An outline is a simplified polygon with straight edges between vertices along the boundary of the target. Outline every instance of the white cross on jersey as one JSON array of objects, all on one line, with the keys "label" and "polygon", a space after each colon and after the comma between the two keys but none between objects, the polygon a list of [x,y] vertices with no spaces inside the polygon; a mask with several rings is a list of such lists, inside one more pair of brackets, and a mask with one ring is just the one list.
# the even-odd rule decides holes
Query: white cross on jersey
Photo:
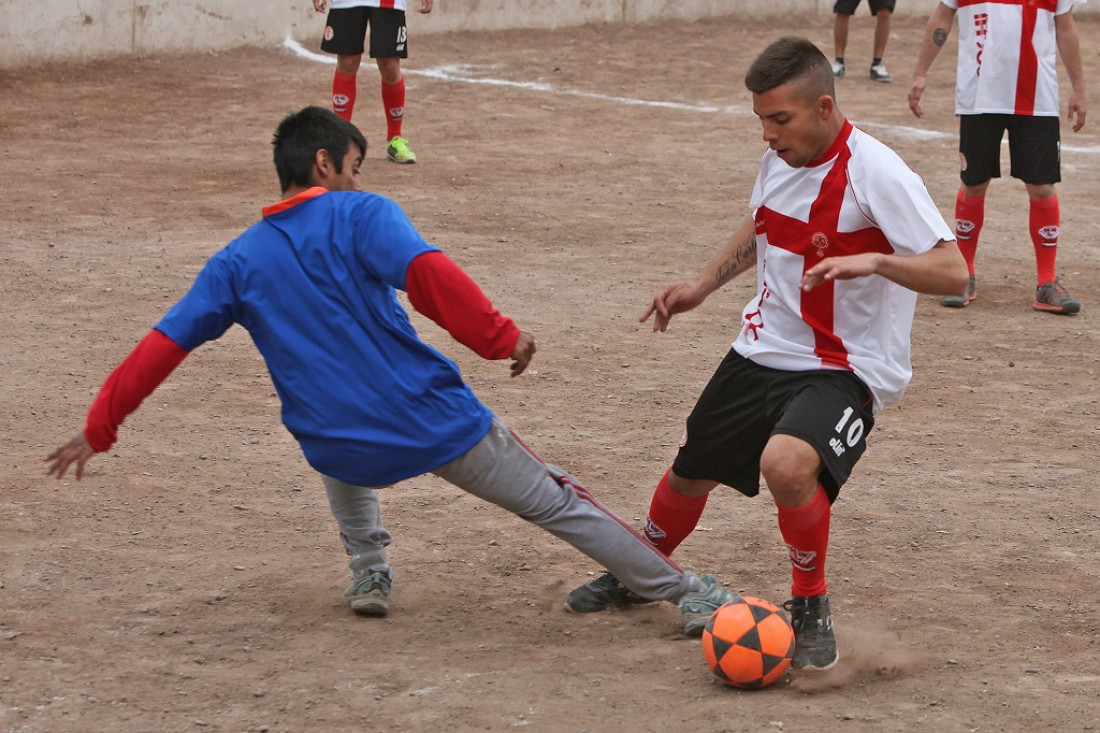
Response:
[{"label": "white cross on jersey", "polygon": [[874,394],[874,411],[900,400],[911,378],[910,335],[917,294],[879,275],[827,282],[805,293],[799,286],[804,272],[825,257],[876,251],[910,257],[928,251],[941,240],[955,239],[919,177],[888,147],[846,121],[838,138],[821,160],[793,169],[770,150],[765,153],[751,199],[756,225],[758,294],[742,311],[742,330],[732,345],[740,354],[763,366],[791,371],[847,369],[856,373]]},{"label": "white cross on jersey", "polygon": [[1084,4],[1085,0],[940,0],[944,5],[957,11],[958,29],[958,51],[956,91],[956,114],[1014,114],[1032,116],[1059,116],[1059,108],[1056,54],[1055,16],[1070,12],[1074,6]]}]

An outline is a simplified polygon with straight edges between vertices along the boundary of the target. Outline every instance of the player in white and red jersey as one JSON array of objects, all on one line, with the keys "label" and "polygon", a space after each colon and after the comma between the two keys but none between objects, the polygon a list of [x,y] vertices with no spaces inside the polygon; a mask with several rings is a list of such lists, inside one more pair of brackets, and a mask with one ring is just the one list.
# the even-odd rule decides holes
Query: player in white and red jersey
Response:
[{"label": "player in white and red jersey", "polygon": [[960,120],[961,185],[956,198],[956,235],[971,275],[966,296],[940,298],[945,307],[965,307],[977,297],[974,265],[979,236],[984,222],[985,195],[991,178],[1000,177],[1000,152],[1003,135],[1008,131],[1012,176],[1024,182],[1029,199],[1028,227],[1037,263],[1035,310],[1063,314],[1077,313],[1081,306],[1060,283],[1055,269],[1060,232],[1060,206],[1054,185],[1060,181],[1059,101],[1056,55],[1060,53],[1072,86],[1066,115],[1075,133],[1084,126],[1086,115],[1086,97],[1078,34],[1071,10],[1087,0],[942,0],[929,20],[908,97],[910,108],[917,117],[924,116],[920,103],[926,84],[926,74],[947,39],[956,14],[959,24],[956,93],[956,112]]},{"label": "player in white and red jersey", "polygon": [[[673,315],[695,308],[720,287],[756,264],[758,293],[743,310],[741,331],[688,418],[677,457],[655,489],[645,526],[647,540],[668,555],[696,528],[710,492],[721,483],[750,496],[757,494],[762,473],[778,509],[778,524],[792,563],[792,622],[796,632],[795,668],[830,668],[838,659],[824,571],[832,503],[864,450],[876,410],[899,399],[910,379],[910,328],[918,292],[944,294],[964,292],[967,272],[951,233],[918,176],[889,148],[851,125],[836,106],[832,66],[819,49],[805,39],[788,37],[771,44],[752,64],[745,79],[768,146],[752,196],[753,215],[743,222],[724,249],[695,279],[665,284],[640,319],[655,318],[654,330],[664,331]],[[565,604],[578,613],[641,602],[609,572],[569,593]]]},{"label": "player in white and red jersey", "polygon": [[[400,65],[401,59],[407,57],[406,0],[312,0],[316,12],[328,12],[321,50],[338,55],[332,86],[333,112],[350,121],[353,113],[357,88],[356,76],[361,63],[368,26],[370,41],[369,56],[375,59],[381,78],[381,93],[387,124],[387,157],[396,163],[415,164],[418,158],[402,135],[406,96],[405,82]],[[426,14],[431,12],[435,0],[419,0],[419,13]]]}]

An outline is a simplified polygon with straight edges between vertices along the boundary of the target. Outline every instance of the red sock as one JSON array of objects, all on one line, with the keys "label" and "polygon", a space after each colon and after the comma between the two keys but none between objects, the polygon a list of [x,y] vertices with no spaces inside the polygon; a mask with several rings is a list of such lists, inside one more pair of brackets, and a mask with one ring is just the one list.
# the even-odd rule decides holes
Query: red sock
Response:
[{"label": "red sock", "polygon": [[666,471],[654,493],[644,529],[644,535],[648,542],[668,557],[696,527],[707,502],[707,494],[700,497],[689,497],[676,493],[669,484],[670,471]]},{"label": "red sock", "polygon": [[974,275],[975,271],[974,265],[979,236],[984,222],[984,212],[985,196],[969,196],[960,189],[957,194],[955,209],[957,244],[968,266],[970,275]]},{"label": "red sock", "polygon": [[792,594],[798,596],[824,595],[827,591],[825,580],[825,567],[831,515],[831,506],[826,491],[819,485],[817,493],[808,505],[795,508],[778,507],[778,525],[789,550],[792,567]]},{"label": "red sock", "polygon": [[352,116],[356,95],[356,74],[343,74],[337,71],[334,75],[332,91],[333,112],[350,122]]},{"label": "red sock", "polygon": [[1037,285],[1042,285],[1056,278],[1055,265],[1059,232],[1060,210],[1058,197],[1055,195],[1048,199],[1030,199],[1029,216],[1029,229],[1035,251],[1037,267]]},{"label": "red sock", "polygon": [[383,81],[381,87],[382,98],[387,120],[387,141],[395,137],[401,137],[405,103],[405,81],[403,76],[396,84],[388,84]]}]

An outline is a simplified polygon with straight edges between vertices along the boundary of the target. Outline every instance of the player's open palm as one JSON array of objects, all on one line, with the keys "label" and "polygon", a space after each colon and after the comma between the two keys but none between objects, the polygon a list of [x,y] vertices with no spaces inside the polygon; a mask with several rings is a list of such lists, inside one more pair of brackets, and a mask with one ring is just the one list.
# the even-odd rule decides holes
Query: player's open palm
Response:
[{"label": "player's open palm", "polygon": [[693,309],[703,302],[709,293],[699,286],[698,281],[680,281],[662,286],[640,318],[639,322],[645,323],[650,317],[654,316],[653,331],[665,332],[673,315]]},{"label": "player's open palm", "polygon": [[81,431],[67,443],[59,447],[43,460],[51,463],[46,474],[61,479],[65,474],[70,466],[75,463],[77,481],[82,478],[85,464],[96,452]]}]

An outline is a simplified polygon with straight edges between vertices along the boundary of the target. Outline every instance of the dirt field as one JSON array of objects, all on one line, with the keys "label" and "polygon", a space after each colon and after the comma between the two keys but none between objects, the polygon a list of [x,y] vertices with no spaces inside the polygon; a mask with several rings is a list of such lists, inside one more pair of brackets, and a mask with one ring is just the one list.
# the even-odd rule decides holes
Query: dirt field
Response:
[{"label": "dirt field", "polygon": [[[834,508],[829,580],[843,661],[829,673],[792,675],[764,692],[727,689],[706,670],[697,641],[683,638],[671,604],[592,616],[570,616],[560,605],[566,591],[600,569],[570,547],[430,476],[402,483],[383,495],[397,577],[389,619],[357,619],[339,603],[348,575],[322,487],[279,422],[277,402],[263,364],[241,328],[196,351],[124,426],[117,448],[94,458],[84,482],[47,480],[41,458],[77,430],[103,378],[185,290],[203,262],[279,197],[268,141],[281,116],[308,103],[327,105],[332,67],[279,49],[50,67],[0,75],[0,175],[3,185],[0,387],[4,394],[0,526],[0,731],[21,731],[770,731],[1087,731],[1100,729],[1100,490],[1096,487],[1100,292],[1100,22],[1078,20],[1094,110],[1085,131],[1064,135],[1060,275],[1085,308],[1077,317],[1057,317],[1032,311],[1034,263],[1022,185],[1008,178],[993,184],[979,259],[980,299],[958,312],[921,297],[914,329],[914,379],[904,402],[881,413],[868,452]],[[425,234],[474,275],[500,307],[539,339],[537,360],[525,376],[511,381],[505,363],[483,363],[417,315],[422,335],[457,360],[477,393],[542,456],[571,470],[622,515],[641,523],[654,484],[672,459],[683,420],[734,335],[754,278],[746,275],[660,336],[636,320],[659,283],[696,273],[744,215],[763,144],[741,79],[748,62],[779,31],[731,19],[693,24],[417,37],[413,35],[406,132],[422,162],[405,168],[384,161],[376,72],[363,68],[356,119],[371,141],[363,185],[398,200]],[[949,221],[957,187],[952,48],[937,61],[920,122],[903,102],[923,22],[897,20],[887,59],[896,83],[876,86],[862,76],[873,27],[863,12],[853,21],[849,69],[837,92],[847,117],[893,146],[924,178]],[[678,560],[743,592],[783,601],[790,571],[769,498],[715,492],[699,529],[678,552]],[[809,36],[831,53],[830,15],[782,28]]]}]

